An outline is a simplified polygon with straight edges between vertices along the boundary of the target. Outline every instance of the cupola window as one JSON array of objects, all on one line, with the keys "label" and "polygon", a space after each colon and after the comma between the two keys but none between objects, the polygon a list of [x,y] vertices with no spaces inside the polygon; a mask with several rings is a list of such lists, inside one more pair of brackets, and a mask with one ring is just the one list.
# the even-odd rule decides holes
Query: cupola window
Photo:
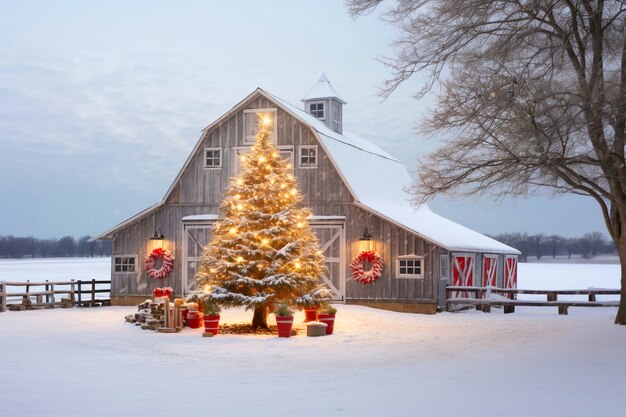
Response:
[{"label": "cupola window", "polygon": [[325,119],[324,103],[323,102],[319,102],[317,103],[310,103],[309,113],[319,119]]}]

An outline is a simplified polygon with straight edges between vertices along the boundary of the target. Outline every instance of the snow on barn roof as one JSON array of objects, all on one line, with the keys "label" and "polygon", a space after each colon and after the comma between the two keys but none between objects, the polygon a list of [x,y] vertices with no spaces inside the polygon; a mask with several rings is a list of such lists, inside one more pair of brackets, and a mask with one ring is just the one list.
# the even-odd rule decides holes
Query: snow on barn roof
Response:
[{"label": "snow on barn roof", "polygon": [[312,127],[318,134],[319,140],[360,207],[392,222],[452,251],[463,251],[520,254],[517,250],[436,214],[425,204],[417,208],[411,205],[408,194],[403,190],[411,184],[411,178],[406,168],[401,162],[372,143],[355,135],[346,132],[340,134],[332,130],[321,121],[292,104],[269,93],[263,92],[271,99],[281,105],[293,115]]},{"label": "snow on barn roof", "polygon": [[343,104],[348,104],[341,97],[330,83],[325,74],[322,74],[318,81],[305,96],[301,101],[307,101],[311,100],[320,99],[335,98]]},{"label": "snow on barn roof", "polygon": [[[257,89],[216,120],[202,130],[202,135],[182,168],[161,201],[90,240],[109,239],[119,230],[140,218],[153,212],[164,205],[203,142],[204,133],[220,123],[242,108],[252,98],[260,94],[277,104],[294,117],[312,128],[314,133],[353,196],[356,205],[407,230],[451,251],[459,251],[520,254],[517,250],[436,214],[425,204],[418,208],[412,207],[404,188],[411,184],[409,173],[401,162],[374,144],[355,135],[345,132],[341,134],[334,131],[321,121],[294,105],[261,89]],[[306,96],[305,100],[315,98],[340,97],[323,74],[319,81]],[[214,215],[198,215],[198,217],[188,216],[183,219],[187,221],[212,219]]]}]

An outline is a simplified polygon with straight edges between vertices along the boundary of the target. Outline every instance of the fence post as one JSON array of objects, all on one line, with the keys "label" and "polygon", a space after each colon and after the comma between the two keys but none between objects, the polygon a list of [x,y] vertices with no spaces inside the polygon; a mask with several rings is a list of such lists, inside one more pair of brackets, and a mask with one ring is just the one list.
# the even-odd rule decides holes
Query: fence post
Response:
[{"label": "fence post", "polygon": [[78,306],[79,308],[82,307],[82,280],[78,280],[77,282],[78,286]]},{"label": "fence post", "polygon": [[29,294],[30,286],[30,280],[27,280],[26,287],[25,295],[23,295],[23,304],[24,304],[26,309],[29,309],[29,306],[32,310],[32,305]]},{"label": "fence post", "polygon": [[0,312],[5,312],[6,310],[6,285],[4,280],[0,282]]},{"label": "fence post", "polygon": [[94,306],[95,304],[96,298],[96,294],[95,292],[96,288],[95,279],[92,279],[91,297],[91,305]]},{"label": "fence post", "polygon": [[73,306],[75,303],[74,295],[75,293],[75,280],[73,279],[71,279],[71,284],[70,299]]},{"label": "fence post", "polygon": [[52,309],[53,308],[54,308],[55,301],[54,284],[51,284],[50,287],[50,296],[49,303]]},{"label": "fence post", "polygon": [[[49,285],[46,284],[45,287],[45,293],[46,291],[45,298],[45,303],[48,304],[50,303],[50,295],[48,293],[50,289]],[[50,281],[46,280],[45,280],[46,283]]]}]

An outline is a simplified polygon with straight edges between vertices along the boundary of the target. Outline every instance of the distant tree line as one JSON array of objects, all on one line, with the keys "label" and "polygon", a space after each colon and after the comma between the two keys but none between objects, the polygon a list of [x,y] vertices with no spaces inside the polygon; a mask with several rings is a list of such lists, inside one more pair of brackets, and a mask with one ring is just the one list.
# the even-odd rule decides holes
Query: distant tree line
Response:
[{"label": "distant tree line", "polygon": [[[601,254],[616,254],[616,250],[612,241],[599,232],[588,233],[581,237],[567,238],[557,235],[533,234],[516,232],[499,234],[491,237],[522,252],[519,259],[521,262],[525,262],[529,256],[539,259],[546,257],[566,256],[570,259],[573,255],[591,258]],[[32,237],[16,237],[10,236],[0,236],[0,258],[35,258],[58,257],[99,257],[112,256],[111,240],[100,240],[93,242],[89,242],[90,236],[83,236],[77,240],[71,236],[65,236],[59,239],[40,239]]]},{"label": "distant tree line", "polygon": [[111,240],[100,240],[93,242],[89,242],[90,236],[85,236],[81,237],[77,240],[71,236],[65,236],[59,239],[54,238],[50,239],[40,239],[32,237],[16,237],[10,236],[0,236],[0,258],[36,258],[59,257],[100,257],[111,256]]},{"label": "distant tree line", "polygon": [[520,233],[504,233],[490,237],[515,248],[522,252],[519,258],[520,262],[525,262],[529,256],[539,259],[543,257],[549,257],[566,256],[570,258],[574,255],[586,258],[592,258],[601,254],[617,254],[616,249],[612,240],[607,239],[602,233],[598,232],[588,233],[581,237],[573,238],[567,238],[557,235],[534,234]]}]

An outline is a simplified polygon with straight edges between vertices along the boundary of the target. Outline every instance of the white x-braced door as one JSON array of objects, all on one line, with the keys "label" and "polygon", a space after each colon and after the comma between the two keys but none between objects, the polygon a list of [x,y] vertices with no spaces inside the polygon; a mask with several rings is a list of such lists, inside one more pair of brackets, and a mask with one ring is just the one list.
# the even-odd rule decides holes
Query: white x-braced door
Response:
[{"label": "white x-braced door", "polygon": [[194,278],[199,268],[203,249],[211,239],[213,223],[207,223],[203,224],[183,224],[183,260],[182,287],[186,295],[196,289],[196,282]]},{"label": "white x-braced door", "polygon": [[[326,259],[326,273],[322,278],[331,292],[332,299],[336,301],[343,301],[345,294],[345,230],[342,224],[310,224],[317,236],[321,246],[321,251]],[[203,249],[211,239],[213,223],[204,224],[183,224],[183,230],[183,264],[182,283],[186,294],[196,289],[196,282],[194,278],[199,268]]]},{"label": "white x-braced door", "polygon": [[326,259],[326,275],[321,277],[331,292],[331,296],[334,301],[344,301],[345,293],[345,230],[343,224],[313,224],[311,225],[317,236],[321,247],[321,251]]}]

